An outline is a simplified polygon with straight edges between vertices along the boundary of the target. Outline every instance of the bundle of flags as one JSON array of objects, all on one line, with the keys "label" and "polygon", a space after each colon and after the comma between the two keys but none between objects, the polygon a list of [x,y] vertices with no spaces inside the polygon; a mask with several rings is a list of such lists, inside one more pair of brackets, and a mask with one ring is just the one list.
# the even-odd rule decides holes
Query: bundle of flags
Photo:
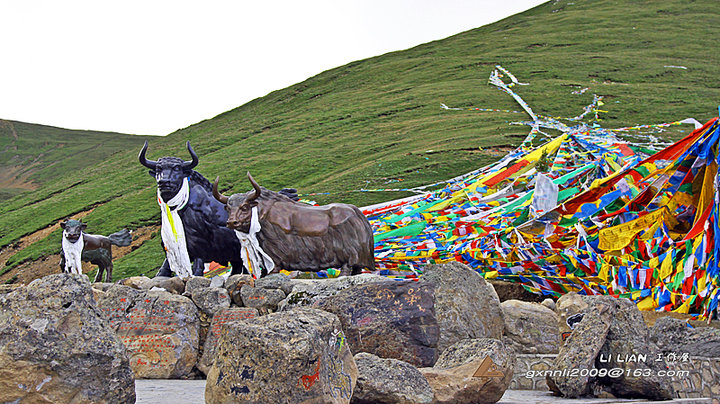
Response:
[{"label": "bundle of flags", "polygon": [[[717,258],[720,254],[720,180],[718,176],[720,127],[716,117],[681,140],[649,155],[648,145],[638,146],[615,137],[614,132],[568,119],[575,126],[568,126],[556,118],[535,116],[524,103],[519,103],[532,117],[531,132],[521,146],[497,162],[447,182],[442,188],[412,197],[363,208],[374,229],[377,272],[390,277],[417,278],[426,264],[454,261],[463,262],[486,277],[521,283],[529,291],[556,296],[572,291],[582,294],[605,294],[633,299],[640,309],[692,313],[704,318],[717,308],[720,291],[720,271]],[[548,126],[563,133],[538,147],[532,147],[533,139]],[[491,81],[497,86],[501,84],[503,70],[494,71]],[[500,86],[503,91],[512,92],[511,85]],[[592,105],[598,107],[597,97]]]}]

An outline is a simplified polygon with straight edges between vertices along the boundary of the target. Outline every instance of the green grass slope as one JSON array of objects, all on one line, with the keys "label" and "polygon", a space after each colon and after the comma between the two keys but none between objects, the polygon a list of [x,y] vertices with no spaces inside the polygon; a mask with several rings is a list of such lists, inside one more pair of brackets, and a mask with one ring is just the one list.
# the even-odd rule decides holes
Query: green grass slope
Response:
[{"label": "green grass slope", "polygon": [[[692,116],[703,122],[716,115],[720,94],[720,57],[712,48],[720,33],[716,20],[720,15],[720,3],[714,1],[554,0],[507,19],[441,40],[345,65],[255,100],[240,107],[151,142],[148,158],[172,155],[188,158],[183,142],[190,140],[201,158],[197,170],[210,179],[220,174],[224,192],[249,190],[244,174],[248,169],[261,184],[272,189],[293,185],[302,193],[330,193],[311,197],[319,202],[342,201],[363,205],[406,195],[398,192],[353,192],[363,188],[391,188],[415,186],[449,178],[489,163],[502,154],[501,146],[517,145],[529,129],[508,123],[527,119],[526,115],[501,112],[445,111],[439,105],[519,110],[513,99],[486,83],[495,64],[500,64],[531,85],[514,87],[538,114],[569,117],[578,115],[596,94],[605,96],[601,124],[608,128],[679,120]],[[115,154],[102,163],[78,172],[71,172],[37,190],[12,199],[0,207],[0,247],[14,244],[20,237],[57,222],[63,217],[98,206],[85,220],[91,223],[89,231],[102,233],[159,223],[159,211],[154,200],[155,182],[136,161],[137,150]],[[163,255],[157,236],[116,262],[115,278],[147,271],[160,265]],[[22,262],[58,252],[60,235],[58,231],[10,257],[1,273]],[[675,140],[692,128],[677,125],[664,134]],[[570,94],[574,89],[590,87],[583,95]]]},{"label": "green grass slope", "polygon": [[69,173],[103,161],[118,151],[138,147],[148,136],[137,136],[108,132],[72,130],[50,126],[6,120],[0,120],[0,200],[7,199],[28,190],[32,190],[61,178]]}]

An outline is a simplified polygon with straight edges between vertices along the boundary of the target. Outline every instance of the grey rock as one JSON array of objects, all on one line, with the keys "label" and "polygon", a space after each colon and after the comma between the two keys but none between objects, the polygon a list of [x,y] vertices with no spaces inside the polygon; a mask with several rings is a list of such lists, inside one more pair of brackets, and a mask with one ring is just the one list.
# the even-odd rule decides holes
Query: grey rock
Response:
[{"label": "grey rock", "polygon": [[224,286],[225,280],[222,276],[214,276],[211,280],[209,287],[212,288],[220,288]]},{"label": "grey rock", "polygon": [[233,302],[235,304],[238,306],[243,306],[242,298],[241,293],[241,288],[245,285],[254,286],[254,280],[251,275],[243,274],[237,274],[229,277],[225,282],[224,286],[230,295]]},{"label": "grey rock", "polygon": [[487,282],[492,285],[501,303],[502,302],[508,300],[518,300],[532,302],[540,302],[544,299],[542,295],[533,293],[525,289],[522,284],[514,282],[503,281],[495,279],[488,279]]},{"label": "grey rock", "polygon": [[199,276],[193,276],[187,280],[185,287],[185,291],[186,295],[192,296],[193,293],[198,290],[210,287],[211,280],[207,278]]},{"label": "grey rock", "polygon": [[340,291],[354,286],[372,282],[382,282],[387,281],[387,278],[378,275],[370,274],[361,274],[354,276],[346,276],[337,278],[316,280],[293,280],[293,287],[291,291],[283,301],[278,306],[278,310],[282,311],[291,309],[296,307],[309,306],[313,304],[316,300],[335,295]]},{"label": "grey rock", "polygon": [[175,294],[183,294],[185,290],[185,282],[179,277],[153,277],[150,281],[148,290],[153,288],[151,287],[156,287],[164,289],[169,292]]},{"label": "grey rock", "polygon": [[566,332],[570,331],[567,321],[568,317],[584,312],[587,309],[588,305],[585,301],[582,296],[574,292],[570,292],[560,297],[556,303],[556,313],[558,314],[558,318],[560,330]]},{"label": "grey rock", "polygon": [[230,296],[224,288],[209,288],[200,288],[193,291],[192,296],[192,300],[202,312],[211,317],[220,310],[229,308],[231,301]]},{"label": "grey rock", "polygon": [[500,301],[492,285],[486,282],[484,278],[475,271],[458,261],[445,264],[439,265],[430,265],[425,268],[423,279],[435,285],[435,308],[440,330],[440,338],[438,344],[439,352],[461,340],[469,338],[491,338],[500,339],[504,328]]},{"label": "grey rock", "polygon": [[121,341],[108,326],[94,302],[91,286],[85,275],[57,274],[35,280],[28,285],[17,287],[7,293],[0,295],[0,322],[3,326],[0,332],[0,396],[3,402],[64,403],[74,402],[91,403],[135,403],[135,389],[133,376],[125,349]]},{"label": "grey rock", "polygon": [[235,321],[242,321],[260,316],[258,310],[253,308],[237,307],[230,308],[222,309],[213,316],[209,331],[205,342],[202,356],[197,365],[198,369],[205,374],[207,374],[215,358],[217,351],[217,342],[221,332],[222,327],[227,323]]},{"label": "grey rock", "polygon": [[384,359],[368,353],[361,352],[354,356],[358,369],[359,374],[356,387],[350,403],[359,404],[391,403],[396,404],[429,404],[433,402],[434,393],[427,380],[417,368],[405,362],[394,359]]},{"label": "grey rock", "polygon": [[549,298],[545,299],[540,303],[544,306],[554,311],[556,310],[556,305],[555,301]]},{"label": "grey rock", "polygon": [[300,308],[292,311],[275,313],[249,320],[227,323],[222,329],[218,342],[216,358],[208,373],[205,394],[206,402],[216,404],[246,402],[269,403],[349,403],[357,381],[358,370],[345,339],[340,322],[333,314],[308,308]]},{"label": "grey rock", "polygon": [[557,354],[561,342],[557,316],[555,312],[541,304],[525,302],[514,300],[508,300],[501,303],[505,325],[503,341],[518,353],[535,354]]},{"label": "grey rock", "polygon": [[277,310],[277,306],[285,297],[284,291],[277,289],[266,289],[254,287],[247,285],[243,285],[241,289],[241,296],[244,307],[250,307],[260,309],[264,311],[268,310],[273,311]]},{"label": "grey rock", "polygon": [[256,280],[255,287],[259,288],[272,289],[279,289],[283,291],[285,295],[289,294],[294,286],[293,280],[289,276],[282,274],[279,273],[275,274],[271,274]]},{"label": "grey rock", "polygon": [[[618,368],[624,370],[623,376],[615,378],[610,377],[598,378],[598,383],[608,387],[612,394],[617,397],[630,398],[645,398],[653,400],[668,400],[673,398],[674,392],[670,377],[658,377],[658,372],[667,368],[663,361],[654,361],[660,351],[658,347],[650,341],[649,331],[635,303],[628,299],[618,299],[608,296],[590,296],[585,299],[591,308],[606,305],[611,306],[612,318],[605,343],[598,354],[603,356],[597,358],[596,367],[601,368],[614,369]],[[647,355],[646,360],[632,360],[638,355]],[[650,369],[649,374],[645,369]]]},{"label": "grey rock", "polygon": [[434,403],[451,404],[463,404],[494,403],[499,401],[511,383],[516,360],[514,351],[503,344],[501,340],[484,338],[463,340],[447,348],[442,354],[433,368],[420,368],[421,373],[426,377],[434,392],[435,398]]},{"label": "grey rock", "polygon": [[96,282],[92,284],[92,288],[103,291],[104,292],[106,291],[110,288],[116,284],[113,283]]},{"label": "grey rock", "polygon": [[677,355],[683,353],[687,353],[691,356],[710,357],[720,357],[720,329],[705,327],[689,328],[685,321],[669,317],[664,317],[659,319],[655,322],[654,326],[649,329],[650,336],[650,340],[655,343],[663,354],[675,353]]},{"label": "grey rock", "polygon": [[97,304],[106,320],[125,345],[130,359],[130,365],[136,378],[180,378],[190,376],[197,360],[199,340],[199,319],[197,306],[187,297],[163,291],[143,291],[120,285],[114,285]]},{"label": "grey rock", "polygon": [[339,291],[335,295],[317,300],[313,306],[333,313],[339,317],[346,335],[348,344],[353,352],[368,352],[384,358],[392,358],[401,360],[416,366],[431,366],[437,358],[437,346],[439,335],[439,329],[433,302],[433,285],[425,282],[385,280],[381,282],[372,282],[359,285]]},{"label": "grey rock", "polygon": [[[584,370],[588,372],[595,367],[595,359],[605,343],[612,319],[612,306],[609,302],[599,304],[585,312],[583,319],[577,324],[569,337],[560,348],[559,353],[553,363],[552,369],[556,370],[571,369],[577,369],[578,373]],[[579,375],[555,376],[547,376],[546,381],[551,391],[560,396],[571,398],[576,398],[589,393],[589,375],[583,376]]]},{"label": "grey rock", "polygon": [[134,288],[135,289],[151,289],[151,279],[145,276],[134,276],[128,278],[122,279],[117,282],[117,284]]}]

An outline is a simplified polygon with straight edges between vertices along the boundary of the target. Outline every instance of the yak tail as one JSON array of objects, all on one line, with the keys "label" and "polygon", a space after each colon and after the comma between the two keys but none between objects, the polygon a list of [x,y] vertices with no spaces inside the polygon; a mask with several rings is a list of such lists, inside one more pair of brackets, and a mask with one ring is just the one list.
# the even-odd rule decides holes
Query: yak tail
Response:
[{"label": "yak tail", "polygon": [[130,231],[126,229],[122,229],[122,230],[112,234],[108,236],[112,245],[119,246],[128,246],[131,244],[132,238]]}]

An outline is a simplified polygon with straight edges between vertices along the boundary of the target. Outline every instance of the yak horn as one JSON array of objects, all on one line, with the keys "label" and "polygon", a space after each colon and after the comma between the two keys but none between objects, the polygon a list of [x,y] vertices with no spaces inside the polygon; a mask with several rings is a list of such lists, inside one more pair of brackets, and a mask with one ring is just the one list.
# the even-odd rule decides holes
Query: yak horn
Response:
[{"label": "yak horn", "polygon": [[228,197],[224,195],[219,193],[218,188],[219,176],[217,176],[213,185],[213,187],[212,192],[214,197],[219,201],[224,204],[227,204],[229,198]]},{"label": "yak horn", "polygon": [[138,157],[140,163],[144,166],[150,169],[155,170],[157,165],[157,161],[149,160],[146,159],[146,152],[148,148],[148,143],[146,140],[141,150]]},{"label": "yak horn", "polygon": [[253,201],[257,199],[261,194],[261,189],[257,182],[254,180],[250,173],[251,172],[247,172],[247,175],[250,182],[255,190],[254,194],[248,198],[248,201]]},{"label": "yak horn", "polygon": [[190,141],[187,141],[186,145],[189,152],[193,160],[189,161],[185,161],[183,165],[185,169],[192,169],[198,165],[199,160],[197,155],[192,148],[190,144]]}]

